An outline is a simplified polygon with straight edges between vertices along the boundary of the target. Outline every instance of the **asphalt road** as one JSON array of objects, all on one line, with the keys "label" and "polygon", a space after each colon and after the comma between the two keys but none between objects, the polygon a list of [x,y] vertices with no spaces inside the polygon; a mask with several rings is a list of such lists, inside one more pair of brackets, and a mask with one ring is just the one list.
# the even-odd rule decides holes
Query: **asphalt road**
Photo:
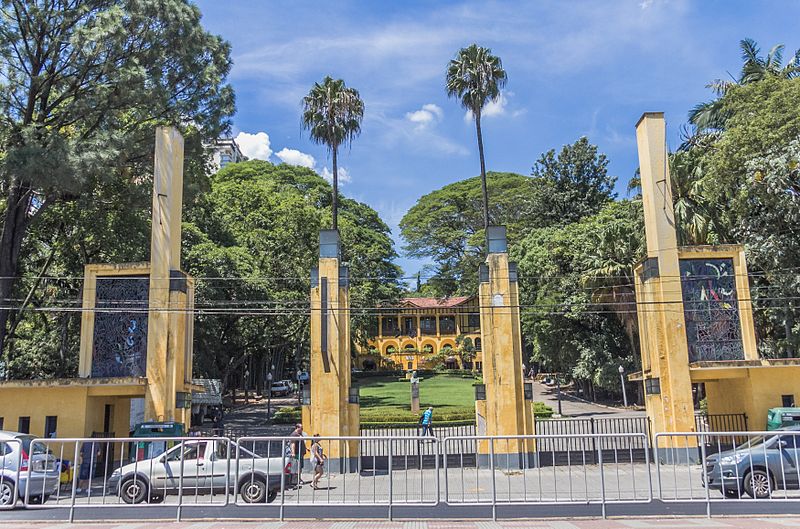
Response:
[{"label": "asphalt road", "polygon": [[[644,416],[645,411],[632,410],[621,408],[613,408],[581,400],[568,394],[562,392],[562,415],[566,417],[587,418],[591,416],[595,417]],[[534,382],[533,385],[534,400],[543,402],[558,412],[558,393],[556,387],[550,387],[538,382]]]}]

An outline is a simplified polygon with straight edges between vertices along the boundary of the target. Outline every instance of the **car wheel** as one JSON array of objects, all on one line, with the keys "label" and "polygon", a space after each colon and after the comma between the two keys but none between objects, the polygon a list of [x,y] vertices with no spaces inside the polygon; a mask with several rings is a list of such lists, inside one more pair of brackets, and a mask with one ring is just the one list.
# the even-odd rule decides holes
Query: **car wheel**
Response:
[{"label": "car wheel", "polygon": [[770,476],[766,471],[758,469],[747,474],[744,479],[744,488],[746,493],[750,496],[754,498],[762,499],[770,497],[772,491],[774,487]]},{"label": "car wheel", "polygon": [[129,479],[122,483],[119,493],[120,498],[126,503],[131,504],[135,504],[142,503],[147,496],[147,483],[141,479]]},{"label": "car wheel", "polygon": [[260,503],[264,502],[267,495],[267,489],[266,484],[263,480],[255,478],[257,479],[248,479],[241,484],[239,492],[243,500],[247,503]]},{"label": "car wheel", "polygon": [[277,498],[278,494],[278,490],[277,489],[273,489],[268,492],[267,499],[267,503],[271,503]]},{"label": "car wheel", "polygon": [[15,486],[13,482],[5,478],[0,485],[0,506],[9,506],[15,504]]}]

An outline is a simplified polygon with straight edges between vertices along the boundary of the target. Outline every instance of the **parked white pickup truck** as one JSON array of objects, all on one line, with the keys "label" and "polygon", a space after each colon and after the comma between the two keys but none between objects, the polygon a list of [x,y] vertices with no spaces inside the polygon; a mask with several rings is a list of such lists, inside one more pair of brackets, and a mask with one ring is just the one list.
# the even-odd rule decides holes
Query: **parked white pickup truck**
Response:
[{"label": "parked white pickup truck", "polygon": [[238,447],[238,466],[237,461],[237,443],[224,439],[186,440],[157,457],[128,464],[114,471],[108,480],[108,488],[126,503],[161,502],[166,494],[175,494],[182,489],[184,493],[206,494],[230,491],[240,494],[243,501],[249,503],[272,502],[283,488],[290,488],[296,484],[297,474],[292,472],[292,463],[290,457],[262,457],[242,447]]}]

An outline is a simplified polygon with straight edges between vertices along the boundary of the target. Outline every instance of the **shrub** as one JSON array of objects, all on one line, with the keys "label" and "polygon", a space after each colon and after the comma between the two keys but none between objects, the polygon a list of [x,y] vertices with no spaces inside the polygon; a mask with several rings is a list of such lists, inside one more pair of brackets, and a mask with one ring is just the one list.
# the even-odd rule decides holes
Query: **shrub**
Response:
[{"label": "shrub", "polygon": [[300,422],[302,416],[300,407],[297,406],[293,407],[286,407],[278,409],[273,416],[273,423],[278,424],[291,424]]},{"label": "shrub", "polygon": [[548,418],[552,417],[554,413],[553,409],[542,402],[538,401],[533,401],[533,413],[536,418]]}]

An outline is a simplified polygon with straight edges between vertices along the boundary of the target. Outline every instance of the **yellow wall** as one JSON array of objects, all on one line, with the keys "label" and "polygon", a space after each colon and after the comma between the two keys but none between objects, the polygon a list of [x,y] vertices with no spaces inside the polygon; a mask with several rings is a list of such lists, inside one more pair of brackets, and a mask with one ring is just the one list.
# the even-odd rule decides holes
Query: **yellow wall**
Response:
[{"label": "yellow wall", "polygon": [[746,413],[748,422],[748,430],[762,430],[766,428],[767,412],[770,408],[783,406],[781,396],[787,394],[794,395],[796,402],[800,402],[800,366],[763,366],[765,367],[738,368],[746,372],[746,376],[739,378],[733,378],[710,381],[706,381],[705,385],[709,414],[733,414]]},{"label": "yellow wall", "polygon": [[103,432],[105,404],[113,404],[112,423],[113,433],[118,437],[129,436],[130,397],[98,396],[89,396],[89,387],[60,387],[33,386],[29,387],[0,387],[0,415],[4,420],[3,430],[17,431],[19,418],[25,416],[30,417],[30,434],[44,437],[45,417],[50,416],[57,416],[57,436],[61,438],[74,437],[89,437],[95,432]]}]

